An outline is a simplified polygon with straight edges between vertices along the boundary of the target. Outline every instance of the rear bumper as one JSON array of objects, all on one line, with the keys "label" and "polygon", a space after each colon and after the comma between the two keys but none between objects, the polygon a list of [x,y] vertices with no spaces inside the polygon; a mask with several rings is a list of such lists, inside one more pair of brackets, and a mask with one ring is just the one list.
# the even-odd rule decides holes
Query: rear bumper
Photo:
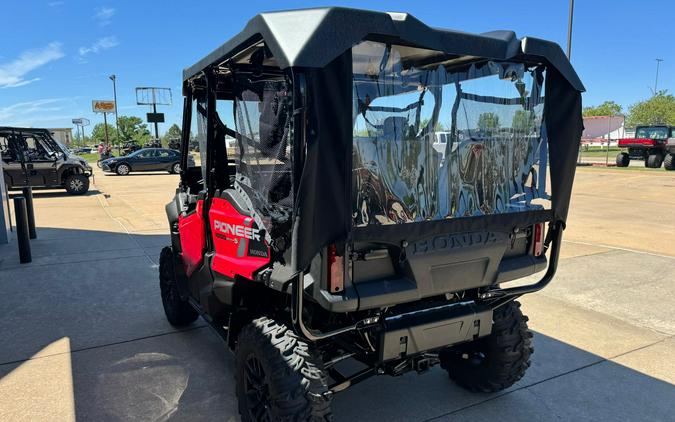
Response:
[{"label": "rear bumper", "polygon": [[493,310],[488,307],[477,305],[473,302],[461,302],[388,317],[383,320],[379,344],[379,360],[383,362],[403,358],[425,352],[431,351],[486,336],[491,334]]},{"label": "rear bumper", "polygon": [[[503,283],[529,276],[547,269],[547,258],[543,255],[536,258],[530,255],[502,259],[495,274],[494,278],[474,278],[459,265],[455,268],[447,268],[446,271],[455,271],[458,275],[450,279],[451,283],[440,283],[417,281],[404,277],[387,278],[358,283],[353,286],[346,286],[344,292],[338,295],[332,294],[325,289],[315,288],[313,296],[320,306],[331,312],[351,312],[359,310],[375,309],[398,304],[413,302],[428,297],[435,296]],[[476,265],[473,261],[468,264],[470,270]]]}]

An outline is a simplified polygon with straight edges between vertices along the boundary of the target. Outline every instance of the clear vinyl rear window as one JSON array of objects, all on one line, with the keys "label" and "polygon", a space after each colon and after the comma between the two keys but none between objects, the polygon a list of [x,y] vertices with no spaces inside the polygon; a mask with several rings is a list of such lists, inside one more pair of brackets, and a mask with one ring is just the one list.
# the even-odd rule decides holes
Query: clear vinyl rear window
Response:
[{"label": "clear vinyl rear window", "polygon": [[551,208],[546,186],[547,145],[544,121],[544,67],[447,55],[433,51],[366,41],[353,47],[353,223],[356,227],[371,224],[390,224],[515,212]]}]

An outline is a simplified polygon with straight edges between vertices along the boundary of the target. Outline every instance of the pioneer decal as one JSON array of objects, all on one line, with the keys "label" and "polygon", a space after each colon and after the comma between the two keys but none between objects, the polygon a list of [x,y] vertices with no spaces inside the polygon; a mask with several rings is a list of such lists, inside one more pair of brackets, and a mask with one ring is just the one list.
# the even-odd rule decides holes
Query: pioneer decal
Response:
[{"label": "pioneer decal", "polygon": [[450,235],[441,235],[415,242],[411,246],[413,255],[452,249],[469,247],[496,243],[499,239],[496,233],[490,232],[476,232],[474,233],[469,233]]},{"label": "pioneer decal", "polygon": [[228,223],[217,220],[214,220],[214,227],[216,231],[227,236],[233,236],[245,238],[251,240],[260,241],[260,230],[255,228],[243,226],[244,225],[232,224]]}]

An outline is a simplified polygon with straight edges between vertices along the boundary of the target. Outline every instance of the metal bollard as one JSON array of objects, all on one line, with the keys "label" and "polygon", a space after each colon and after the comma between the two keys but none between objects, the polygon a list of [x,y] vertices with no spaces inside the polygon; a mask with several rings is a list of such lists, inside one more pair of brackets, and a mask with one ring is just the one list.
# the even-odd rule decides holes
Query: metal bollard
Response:
[{"label": "metal bollard", "polygon": [[29,230],[28,223],[28,218],[26,206],[26,199],[22,196],[16,196],[14,199],[15,216],[16,220],[17,233],[20,262],[23,263],[28,263],[32,261],[30,246]]},{"label": "metal bollard", "polygon": [[33,202],[32,187],[24,187],[22,190],[25,198],[26,206],[28,221],[29,235],[30,239],[35,239],[37,238],[35,222],[34,213]]}]

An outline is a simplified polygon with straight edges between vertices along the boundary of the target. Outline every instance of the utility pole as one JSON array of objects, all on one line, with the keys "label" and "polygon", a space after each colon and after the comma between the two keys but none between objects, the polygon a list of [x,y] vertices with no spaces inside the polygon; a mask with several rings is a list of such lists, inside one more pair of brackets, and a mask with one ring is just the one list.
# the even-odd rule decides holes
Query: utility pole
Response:
[{"label": "utility pole", "polygon": [[107,147],[109,144],[109,136],[108,131],[107,116],[106,118],[107,114],[106,112],[103,112],[104,120],[105,141]]},{"label": "utility pole", "polygon": [[568,23],[567,46],[567,56],[568,60],[571,60],[571,54],[572,32],[573,21],[574,7],[574,0],[569,0],[569,6]]},{"label": "utility pole", "polygon": [[656,75],[654,89],[654,96],[657,95],[658,91],[657,90],[658,83],[659,69],[660,64],[663,60],[664,59],[656,58],[657,65],[656,68]]},{"label": "utility pole", "polygon": [[609,117],[607,141],[606,160],[606,167],[608,167],[609,158],[610,138],[611,140],[612,124],[611,126],[612,120],[612,112],[610,112]]},{"label": "utility pole", "polygon": [[119,132],[118,117],[117,101],[116,94],[116,76],[117,75],[113,74],[108,77],[112,80],[113,84],[114,99],[115,105],[115,119],[117,139],[117,143],[118,155],[120,154],[120,143],[121,141]]}]

